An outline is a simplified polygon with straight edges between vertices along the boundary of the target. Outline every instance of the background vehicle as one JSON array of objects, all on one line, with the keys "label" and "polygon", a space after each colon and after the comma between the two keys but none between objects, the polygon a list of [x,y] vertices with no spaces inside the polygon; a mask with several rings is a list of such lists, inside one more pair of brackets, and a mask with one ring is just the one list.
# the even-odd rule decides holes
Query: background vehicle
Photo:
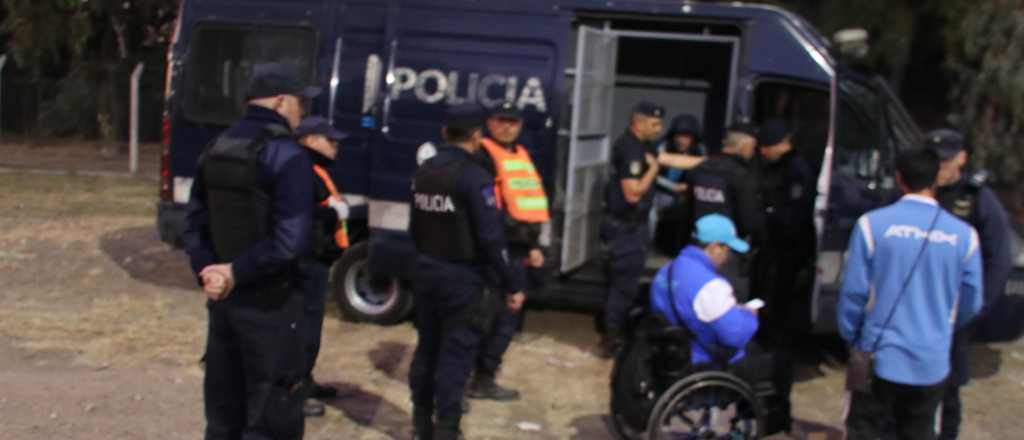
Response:
[{"label": "background vehicle", "polygon": [[[329,85],[329,91],[312,108],[354,135],[341,146],[341,160],[332,173],[352,205],[365,207],[353,224],[363,237],[333,268],[333,281],[342,311],[352,319],[383,323],[399,321],[412,306],[408,281],[415,252],[407,233],[409,184],[419,145],[439,141],[440,116],[448,105],[474,100],[489,108],[511,99],[525,112],[525,143],[543,175],[555,217],[545,232],[553,278],[546,292],[532,295],[531,303],[589,308],[600,304],[605,290],[597,230],[602,216],[603,191],[612,142],[624,131],[629,109],[642,98],[666,105],[670,117],[683,111],[699,116],[710,151],[718,151],[724,128],[734,122],[758,122],[770,117],[784,117],[795,127],[794,146],[820,173],[816,213],[820,258],[799,290],[813,299],[811,310],[818,330],[830,330],[845,242],[858,215],[888,198],[894,187],[892,159],[897,150],[916,143],[921,134],[883,81],[847,72],[830,52],[825,40],[802,18],[772,6],[734,3],[722,4],[643,0],[610,3],[592,0],[532,0],[479,2],[460,0],[293,0],[287,1],[185,0],[170,57],[165,138],[168,150],[158,219],[164,240],[176,243],[199,150],[242,110],[241,91],[253,70],[263,63],[287,62],[302,66],[314,81]],[[657,268],[667,257],[653,254],[648,267]],[[831,197],[834,187],[843,189],[844,197]]]}]

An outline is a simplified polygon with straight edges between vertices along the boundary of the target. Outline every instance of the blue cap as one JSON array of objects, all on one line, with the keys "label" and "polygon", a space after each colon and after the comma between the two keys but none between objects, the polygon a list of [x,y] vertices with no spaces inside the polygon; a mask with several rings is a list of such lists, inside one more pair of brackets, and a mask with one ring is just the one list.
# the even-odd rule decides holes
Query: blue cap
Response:
[{"label": "blue cap", "polygon": [[944,128],[930,131],[925,134],[925,147],[936,152],[941,160],[946,160],[951,158],[960,152],[966,149],[965,143],[961,133],[952,129]]},{"label": "blue cap", "polygon": [[340,141],[348,137],[348,134],[333,127],[327,119],[320,116],[310,116],[303,119],[295,131],[296,137],[301,137],[309,135],[322,135],[331,140]]},{"label": "blue cap", "polygon": [[665,113],[664,107],[647,101],[641,101],[636,104],[633,109],[633,114],[640,114],[651,117],[660,118],[664,117]]},{"label": "blue cap", "polygon": [[717,242],[727,245],[735,251],[741,253],[745,253],[749,251],[750,247],[747,242],[739,238],[734,223],[728,218],[719,214],[710,214],[700,218],[696,223],[696,228],[694,236],[697,240],[703,243],[710,243]]}]

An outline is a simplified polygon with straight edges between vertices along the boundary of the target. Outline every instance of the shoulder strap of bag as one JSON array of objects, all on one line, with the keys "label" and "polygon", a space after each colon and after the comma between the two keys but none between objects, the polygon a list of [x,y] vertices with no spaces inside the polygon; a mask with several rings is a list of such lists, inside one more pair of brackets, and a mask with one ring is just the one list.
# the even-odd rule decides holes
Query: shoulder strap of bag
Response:
[{"label": "shoulder strap of bag", "polygon": [[[925,236],[924,241],[914,261],[903,282],[900,292],[880,330],[878,335],[870,351],[872,353],[876,352],[880,345],[883,334],[890,324],[892,319],[899,304],[904,297],[915,270],[923,256],[930,242],[931,234],[942,211],[941,206],[936,206],[936,211]],[[866,319],[862,325],[861,332],[863,332],[863,325],[866,325]]]}]

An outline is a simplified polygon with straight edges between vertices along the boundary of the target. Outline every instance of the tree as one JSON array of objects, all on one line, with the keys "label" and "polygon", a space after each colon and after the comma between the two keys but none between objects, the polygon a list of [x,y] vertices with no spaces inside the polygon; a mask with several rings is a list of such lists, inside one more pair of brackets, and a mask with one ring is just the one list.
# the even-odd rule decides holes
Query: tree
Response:
[{"label": "tree", "polygon": [[17,65],[42,84],[50,78],[55,85],[43,94],[41,108],[42,127],[48,134],[99,134],[108,140],[116,133],[122,133],[127,116],[127,94],[124,87],[128,73],[136,62],[146,60],[151,62],[151,72],[164,72],[155,65],[163,62],[163,55],[177,7],[177,0],[3,0],[6,16],[0,27],[8,36],[7,48]]},{"label": "tree", "polygon": [[1018,195],[1024,186],[1024,157],[1021,153],[1020,137],[1024,134],[1024,75],[1019,68],[1024,61],[1024,0],[991,0],[972,4],[970,8],[964,8],[962,18],[947,37],[947,65],[953,76],[953,86],[949,97],[952,109],[956,111],[955,119],[974,147],[976,161],[995,172],[998,181],[1014,186]]}]

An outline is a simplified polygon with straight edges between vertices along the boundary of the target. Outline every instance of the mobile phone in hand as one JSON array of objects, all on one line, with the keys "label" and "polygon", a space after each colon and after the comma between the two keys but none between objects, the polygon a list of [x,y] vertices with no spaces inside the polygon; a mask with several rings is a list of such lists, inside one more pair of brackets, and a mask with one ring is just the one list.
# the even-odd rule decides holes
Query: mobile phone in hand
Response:
[{"label": "mobile phone in hand", "polygon": [[744,304],[747,308],[749,308],[753,310],[757,310],[762,308],[765,306],[765,302],[761,299],[757,298],[749,301]]}]

